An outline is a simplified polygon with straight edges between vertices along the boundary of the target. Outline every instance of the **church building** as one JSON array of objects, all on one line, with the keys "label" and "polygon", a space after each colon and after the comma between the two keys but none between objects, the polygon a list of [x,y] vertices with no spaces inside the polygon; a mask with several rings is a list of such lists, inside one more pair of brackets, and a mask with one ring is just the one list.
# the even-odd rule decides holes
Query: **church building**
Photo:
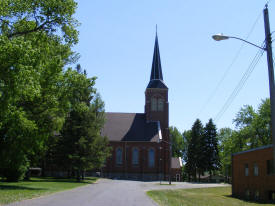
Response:
[{"label": "church building", "polygon": [[144,113],[126,113],[106,112],[106,121],[103,129],[102,130],[102,135],[108,137],[112,150],[111,155],[107,160],[105,166],[102,170],[104,176],[112,178],[125,178],[147,180],[168,179],[171,161],[170,154],[169,121],[169,113],[168,88],[164,82],[163,78],[157,34],[156,33],[153,58],[150,79],[145,91],[145,102]]}]

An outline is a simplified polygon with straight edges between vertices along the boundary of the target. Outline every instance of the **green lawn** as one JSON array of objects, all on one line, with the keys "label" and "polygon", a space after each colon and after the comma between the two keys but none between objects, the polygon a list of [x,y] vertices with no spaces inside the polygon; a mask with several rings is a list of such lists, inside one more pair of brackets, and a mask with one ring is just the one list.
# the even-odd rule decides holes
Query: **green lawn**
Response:
[{"label": "green lawn", "polygon": [[81,182],[77,182],[73,179],[65,179],[45,178],[31,178],[30,181],[22,181],[14,183],[10,182],[1,182],[0,180],[0,205],[10,203],[15,201],[19,201],[24,199],[28,199],[48,194],[60,191],[66,190],[85,185],[95,182],[98,178],[88,178],[84,180],[86,181]]},{"label": "green lawn", "polygon": [[231,193],[231,187],[219,187],[215,188],[211,188],[191,189],[167,190],[163,190],[149,191],[146,193],[154,200],[162,206],[274,206],[274,204],[261,204],[249,202],[230,197]]}]

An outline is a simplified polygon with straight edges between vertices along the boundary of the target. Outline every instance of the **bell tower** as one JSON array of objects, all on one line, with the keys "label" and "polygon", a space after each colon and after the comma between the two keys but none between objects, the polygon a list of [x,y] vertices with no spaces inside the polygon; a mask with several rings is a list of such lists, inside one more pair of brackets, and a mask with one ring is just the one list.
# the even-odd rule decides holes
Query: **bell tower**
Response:
[{"label": "bell tower", "polygon": [[169,142],[169,131],[168,133],[169,127],[169,113],[168,92],[168,88],[164,82],[163,79],[161,63],[159,50],[158,37],[156,32],[154,49],[153,60],[152,64],[150,80],[145,92],[145,108],[146,120],[149,121],[159,121],[161,127],[163,140]]},{"label": "bell tower", "polygon": [[162,135],[162,139],[161,146],[162,150],[161,155],[161,159],[163,160],[161,164],[162,171],[166,176],[169,172],[170,156],[170,147],[169,142],[170,144],[169,131],[169,111],[168,92],[168,88],[164,82],[163,79],[161,63],[159,50],[158,37],[156,32],[153,58],[151,71],[150,80],[145,92],[145,109],[146,119],[148,122],[153,121],[159,121]]}]

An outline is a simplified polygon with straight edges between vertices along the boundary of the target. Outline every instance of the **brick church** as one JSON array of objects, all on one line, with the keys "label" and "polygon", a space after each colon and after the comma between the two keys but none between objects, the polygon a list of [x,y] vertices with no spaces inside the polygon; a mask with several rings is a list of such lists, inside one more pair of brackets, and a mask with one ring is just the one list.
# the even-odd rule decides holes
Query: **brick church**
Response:
[{"label": "brick church", "polygon": [[171,162],[170,157],[169,118],[168,88],[163,80],[162,70],[159,49],[157,33],[156,34],[150,80],[145,91],[145,109],[144,113],[125,113],[107,112],[105,125],[102,131],[102,135],[107,136],[109,140],[112,150],[111,156],[106,162],[105,166],[102,170],[104,176],[112,178],[126,178],[146,180],[168,179],[169,167]]}]

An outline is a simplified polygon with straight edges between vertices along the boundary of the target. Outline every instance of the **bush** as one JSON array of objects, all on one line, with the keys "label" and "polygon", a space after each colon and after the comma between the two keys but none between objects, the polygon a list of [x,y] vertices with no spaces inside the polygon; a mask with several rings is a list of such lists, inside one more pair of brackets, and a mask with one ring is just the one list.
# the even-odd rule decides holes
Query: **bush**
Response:
[{"label": "bush", "polygon": [[2,176],[7,180],[5,181],[12,182],[16,182],[22,180],[24,177],[29,165],[27,159],[24,157],[18,158],[17,156],[16,161],[8,161],[5,163],[9,162],[11,164],[5,164],[3,169],[2,170]]}]

